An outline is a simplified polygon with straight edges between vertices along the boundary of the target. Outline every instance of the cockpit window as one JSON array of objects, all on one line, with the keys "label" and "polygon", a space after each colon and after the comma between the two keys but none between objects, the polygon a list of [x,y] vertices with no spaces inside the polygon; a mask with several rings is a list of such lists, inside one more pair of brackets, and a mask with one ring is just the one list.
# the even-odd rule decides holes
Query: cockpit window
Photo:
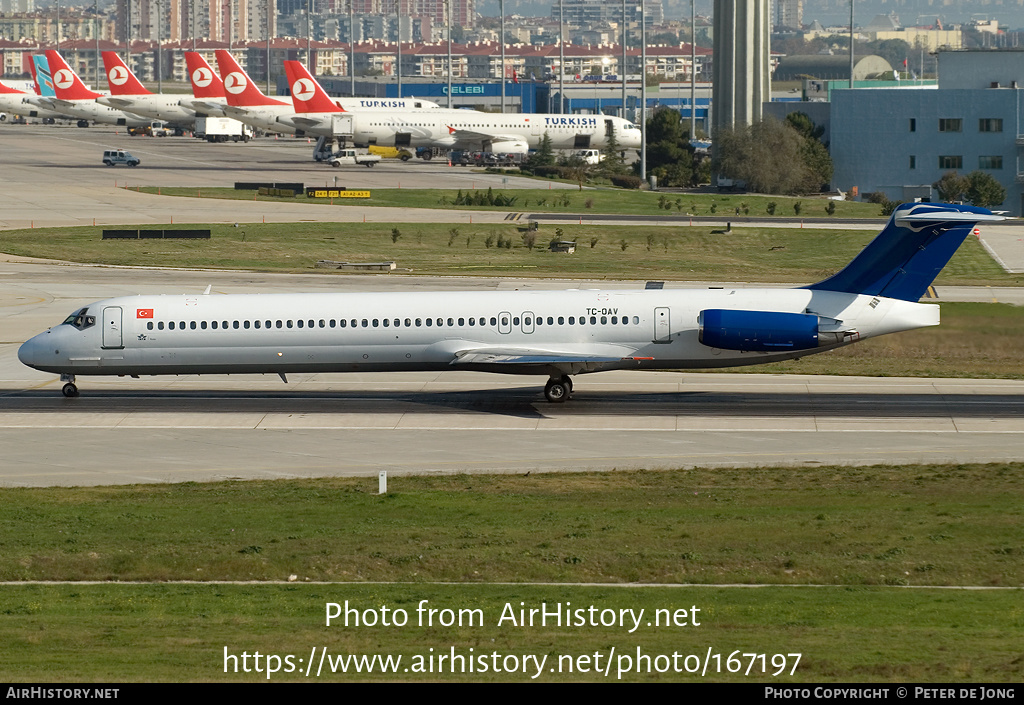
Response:
[{"label": "cockpit window", "polygon": [[62,325],[71,325],[79,330],[84,330],[95,325],[95,316],[88,315],[88,308],[83,308],[73,313],[64,321]]}]

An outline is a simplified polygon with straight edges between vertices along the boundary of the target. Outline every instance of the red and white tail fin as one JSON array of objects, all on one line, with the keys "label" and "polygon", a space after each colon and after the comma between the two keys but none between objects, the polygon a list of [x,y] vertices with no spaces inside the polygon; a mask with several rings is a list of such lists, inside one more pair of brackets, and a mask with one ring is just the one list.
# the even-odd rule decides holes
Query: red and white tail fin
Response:
[{"label": "red and white tail fin", "polygon": [[262,93],[238,64],[230,53],[225,50],[216,50],[216,56],[220,73],[223,79],[227,102],[232,107],[253,107],[275,105],[288,105],[287,103],[271,98]]},{"label": "red and white tail fin", "polygon": [[284,65],[294,107],[296,113],[328,113],[347,112],[342,108],[334,103],[316,80],[301,62],[292,60],[285,60]]},{"label": "red and white tail fin", "polygon": [[57,99],[64,100],[81,100],[94,99],[102,95],[87,88],[78,76],[68,65],[56,50],[47,50],[45,53],[50,70]]},{"label": "red and white tail fin", "polygon": [[115,96],[124,95],[141,95],[152,94],[152,92],[145,88],[117,53],[113,51],[102,51],[102,58],[111,94]]},{"label": "red and white tail fin", "polygon": [[198,99],[207,98],[224,98],[226,94],[223,81],[213,70],[203,56],[197,52],[184,51],[188,74],[191,82],[194,97]]},{"label": "red and white tail fin", "polygon": [[22,91],[12,88],[0,82],[0,94],[5,94],[9,95],[14,94],[25,95],[26,93]]}]

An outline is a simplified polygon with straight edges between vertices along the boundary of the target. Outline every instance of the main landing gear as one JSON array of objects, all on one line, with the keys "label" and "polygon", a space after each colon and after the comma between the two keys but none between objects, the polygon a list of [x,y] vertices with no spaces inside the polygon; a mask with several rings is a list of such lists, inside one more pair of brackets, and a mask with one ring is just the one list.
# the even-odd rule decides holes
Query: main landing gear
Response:
[{"label": "main landing gear", "polygon": [[564,374],[562,377],[549,379],[545,386],[544,395],[550,403],[562,403],[569,399],[573,389],[573,385],[570,377]]},{"label": "main landing gear", "polygon": [[65,398],[74,398],[79,396],[79,390],[75,383],[75,376],[72,374],[61,374],[61,381],[67,382],[62,388],[62,393]]}]

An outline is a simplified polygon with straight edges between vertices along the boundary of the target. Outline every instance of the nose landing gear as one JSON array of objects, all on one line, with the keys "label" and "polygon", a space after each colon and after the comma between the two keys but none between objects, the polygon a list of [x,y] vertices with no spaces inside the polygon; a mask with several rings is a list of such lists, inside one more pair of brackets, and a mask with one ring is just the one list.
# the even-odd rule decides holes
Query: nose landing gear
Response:
[{"label": "nose landing gear", "polygon": [[74,398],[79,396],[79,391],[75,383],[75,375],[71,374],[62,374],[60,380],[67,383],[62,388],[62,393],[65,398]]}]

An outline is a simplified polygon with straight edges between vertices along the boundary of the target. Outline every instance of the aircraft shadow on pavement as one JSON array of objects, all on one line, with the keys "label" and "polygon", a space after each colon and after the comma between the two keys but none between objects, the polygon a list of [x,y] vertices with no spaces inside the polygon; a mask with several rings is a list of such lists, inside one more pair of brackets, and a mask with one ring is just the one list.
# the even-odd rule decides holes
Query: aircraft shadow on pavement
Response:
[{"label": "aircraft shadow on pavement", "polygon": [[339,390],[264,391],[174,390],[91,390],[84,386],[81,398],[64,399],[56,389],[0,392],[0,413],[176,413],[199,415],[210,413],[374,414],[482,414],[537,419],[553,416],[708,416],[793,418],[797,417],[876,418],[1018,418],[1024,415],[1024,395],[938,394],[765,393],[701,391],[641,392],[589,390],[580,382],[570,401],[553,405],[544,400],[542,389],[535,385],[508,388],[449,391]]}]

